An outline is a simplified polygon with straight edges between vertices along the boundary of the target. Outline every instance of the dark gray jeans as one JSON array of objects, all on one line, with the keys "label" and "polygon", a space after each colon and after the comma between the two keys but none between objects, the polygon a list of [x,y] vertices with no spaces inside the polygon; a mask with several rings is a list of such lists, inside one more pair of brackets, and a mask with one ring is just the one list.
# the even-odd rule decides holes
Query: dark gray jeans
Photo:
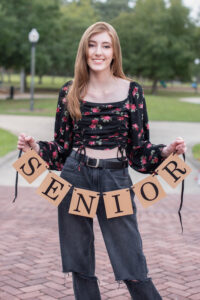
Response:
[{"label": "dark gray jeans", "polygon": [[[97,216],[114,273],[116,280],[123,280],[126,284],[133,299],[144,300],[154,300],[161,299],[152,282],[147,276],[148,271],[144,254],[142,248],[142,242],[138,228],[136,214],[137,209],[134,200],[134,192],[130,190],[134,214],[110,219],[107,219],[102,194],[100,197],[97,212]],[[101,299],[95,273],[95,257],[94,242],[93,219],[85,217],[74,215],[68,213],[73,186],[61,203],[58,208],[58,215],[60,242],[63,272],[72,272],[73,278],[74,293],[77,300],[96,300]],[[61,176],[74,186],[102,193],[109,191],[126,188],[131,186],[132,182],[127,168],[123,169],[104,169],[81,166],[80,170],[78,169],[79,161],[69,156],[66,161],[62,171]],[[137,297],[138,286],[141,291],[145,288],[148,292],[146,296],[139,292],[142,296]],[[112,161],[117,161],[117,159],[109,159]],[[131,281],[137,279],[138,283]]]}]

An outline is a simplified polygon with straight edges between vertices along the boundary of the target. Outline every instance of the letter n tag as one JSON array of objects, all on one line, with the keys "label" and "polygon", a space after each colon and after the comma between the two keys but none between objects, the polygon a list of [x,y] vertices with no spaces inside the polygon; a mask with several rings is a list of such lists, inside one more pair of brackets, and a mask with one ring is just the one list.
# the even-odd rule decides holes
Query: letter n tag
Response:
[{"label": "letter n tag", "polygon": [[103,193],[104,201],[106,211],[107,219],[112,218],[126,215],[130,215],[133,214],[133,208],[129,189],[119,189],[121,190],[117,190],[109,192]]},{"label": "letter n tag", "polygon": [[33,150],[29,150],[24,154],[16,161],[13,164],[13,166],[24,179],[29,183],[31,183],[45,171],[48,167],[47,163]]},{"label": "letter n tag", "polygon": [[38,194],[46,199],[56,206],[58,206],[68,192],[72,185],[65,180],[54,173],[50,172],[45,178],[42,183],[36,191]]},{"label": "letter n tag", "polygon": [[181,182],[182,182],[185,177],[189,175],[192,170],[191,169],[177,154],[171,154],[157,169],[156,171],[170,186],[174,188]]},{"label": "letter n tag", "polygon": [[94,218],[97,208],[99,200],[99,196],[100,194],[89,190],[74,188],[71,200],[69,211],[70,214],[73,214],[87,217]]},{"label": "letter n tag", "polygon": [[137,183],[132,187],[134,192],[141,203],[145,208],[150,206],[157,202],[166,196],[166,194],[158,180],[155,176],[148,176],[148,177],[143,180],[142,180]]}]

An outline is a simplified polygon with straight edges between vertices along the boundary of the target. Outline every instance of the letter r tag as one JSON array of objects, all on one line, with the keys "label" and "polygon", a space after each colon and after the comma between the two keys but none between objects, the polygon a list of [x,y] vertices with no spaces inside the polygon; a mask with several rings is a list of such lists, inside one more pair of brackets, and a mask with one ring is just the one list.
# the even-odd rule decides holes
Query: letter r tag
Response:
[{"label": "letter r tag", "polygon": [[157,169],[156,172],[173,188],[175,188],[179,183],[183,181],[185,177],[189,175],[192,170],[191,169],[177,154],[171,154],[168,158],[163,161]]},{"label": "letter r tag", "polygon": [[136,196],[140,201],[142,205],[144,208],[148,207],[157,202],[166,196],[166,194],[157,178],[154,176],[151,175],[136,183],[132,188]]},{"label": "letter r tag", "polygon": [[59,176],[54,173],[50,172],[45,178],[42,183],[36,191],[38,194],[46,199],[56,206],[58,206],[68,192],[71,187],[71,184]]},{"label": "letter r tag", "polygon": [[45,171],[48,167],[47,163],[33,150],[29,150],[24,154],[16,161],[13,164],[13,166],[24,179],[29,183],[31,183]]}]

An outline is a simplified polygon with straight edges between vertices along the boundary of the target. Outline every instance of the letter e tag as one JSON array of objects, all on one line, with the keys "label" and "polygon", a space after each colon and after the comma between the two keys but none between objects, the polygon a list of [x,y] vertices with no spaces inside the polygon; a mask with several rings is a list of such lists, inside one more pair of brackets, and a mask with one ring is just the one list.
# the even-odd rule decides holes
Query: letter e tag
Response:
[{"label": "letter e tag", "polygon": [[177,154],[171,154],[168,158],[164,160],[161,165],[157,168],[156,172],[172,187],[174,188],[180,183],[184,180],[185,177],[189,175],[192,170]]},{"label": "letter e tag", "polygon": [[145,208],[150,206],[157,202],[166,196],[166,194],[157,178],[156,177],[151,175],[144,179],[138,182],[132,187],[135,194],[140,201],[143,207]]},{"label": "letter e tag", "polygon": [[95,216],[99,200],[99,196],[100,194],[93,191],[87,190],[86,189],[74,188],[71,200],[70,207],[68,212],[71,214],[88,217],[93,218]]},{"label": "letter e tag", "polygon": [[29,183],[31,183],[45,171],[48,167],[47,163],[33,150],[29,150],[24,154],[16,161],[13,164],[13,166],[24,179]]},{"label": "letter e tag", "polygon": [[36,191],[37,193],[38,194],[46,199],[56,206],[58,206],[61,202],[65,196],[68,192],[72,185],[68,182],[59,176],[54,173],[50,172],[45,178],[42,183]]},{"label": "letter e tag", "polygon": [[127,189],[122,189],[103,193],[105,209],[106,209],[106,214],[108,219],[111,218],[122,216],[129,215],[133,214],[133,208],[130,194],[130,190],[126,188]]}]

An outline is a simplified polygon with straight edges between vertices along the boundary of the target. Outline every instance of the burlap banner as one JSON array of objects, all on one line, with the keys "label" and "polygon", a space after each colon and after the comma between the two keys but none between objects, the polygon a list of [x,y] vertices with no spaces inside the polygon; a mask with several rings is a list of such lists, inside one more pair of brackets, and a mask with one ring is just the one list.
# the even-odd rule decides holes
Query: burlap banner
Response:
[{"label": "burlap banner", "polygon": [[[192,170],[177,154],[172,154],[156,169],[155,173],[138,182],[129,188],[105,192],[102,194],[105,206],[107,218],[113,218],[121,216],[133,214],[134,213],[131,200],[130,189],[132,189],[141,203],[143,207],[147,207],[157,202],[166,196],[166,194],[155,174],[160,175],[168,184],[174,188],[185,179],[185,177],[189,175]],[[100,193],[84,189],[73,187],[73,192],[70,204],[69,213],[76,215],[93,218],[95,216],[99,200]],[[69,191],[72,186],[70,183],[58,176],[53,172],[49,172],[37,190],[37,193],[55,205],[58,206]],[[48,166],[44,160],[33,150],[27,152],[12,165],[25,179],[29,183],[31,183],[46,170],[47,170]]]}]

